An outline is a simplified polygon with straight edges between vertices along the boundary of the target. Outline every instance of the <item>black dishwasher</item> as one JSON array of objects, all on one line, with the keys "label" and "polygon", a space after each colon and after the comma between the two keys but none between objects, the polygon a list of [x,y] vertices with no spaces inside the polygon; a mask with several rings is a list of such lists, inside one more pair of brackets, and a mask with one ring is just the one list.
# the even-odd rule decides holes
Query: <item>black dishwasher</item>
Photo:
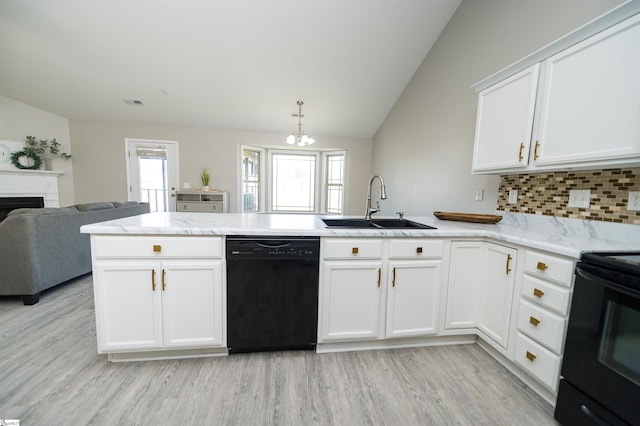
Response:
[{"label": "black dishwasher", "polygon": [[229,236],[226,241],[227,283],[227,343],[230,353],[283,350],[314,349],[317,341],[319,260],[320,242],[318,237]]}]

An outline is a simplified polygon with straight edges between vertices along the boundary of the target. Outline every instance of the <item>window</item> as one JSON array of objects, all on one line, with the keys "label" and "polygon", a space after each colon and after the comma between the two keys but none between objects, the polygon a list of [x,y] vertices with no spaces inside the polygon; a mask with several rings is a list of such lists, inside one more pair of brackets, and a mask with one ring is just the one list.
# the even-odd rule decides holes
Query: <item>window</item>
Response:
[{"label": "window", "polygon": [[261,210],[262,196],[261,174],[262,158],[265,150],[258,149],[242,148],[242,212],[257,212]]},{"label": "window", "polygon": [[317,154],[309,154],[305,153],[295,154],[272,152],[270,156],[270,162],[272,174],[271,179],[271,210],[277,212],[316,212],[316,160]]},{"label": "window", "polygon": [[258,212],[262,211],[283,212],[342,214],[344,207],[344,181],[345,153],[341,151],[320,152],[316,151],[265,149],[254,147],[242,146],[242,212]]},{"label": "window", "polygon": [[339,153],[335,154],[325,154],[325,163],[326,167],[325,176],[325,191],[326,189],[325,200],[326,204],[325,209],[326,213],[339,214],[343,213],[344,185],[344,153]]}]

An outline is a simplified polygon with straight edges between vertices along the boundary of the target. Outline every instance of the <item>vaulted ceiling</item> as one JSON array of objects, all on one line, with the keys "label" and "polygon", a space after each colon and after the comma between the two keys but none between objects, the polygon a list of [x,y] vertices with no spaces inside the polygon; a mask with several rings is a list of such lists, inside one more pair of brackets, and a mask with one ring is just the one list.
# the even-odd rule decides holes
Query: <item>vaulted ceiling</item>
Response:
[{"label": "vaulted ceiling", "polygon": [[[314,135],[372,138],[462,0],[1,0],[0,5],[0,94],[67,118],[76,119],[156,123],[269,132],[291,132],[296,125],[297,100],[303,100],[303,128]],[[143,105],[127,105],[125,99],[142,101]]]}]

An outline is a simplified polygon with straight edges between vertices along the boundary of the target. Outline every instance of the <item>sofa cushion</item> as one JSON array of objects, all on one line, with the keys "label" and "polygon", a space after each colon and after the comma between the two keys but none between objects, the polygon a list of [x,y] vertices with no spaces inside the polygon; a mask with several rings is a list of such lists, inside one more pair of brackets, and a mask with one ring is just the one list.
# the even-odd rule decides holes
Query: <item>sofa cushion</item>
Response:
[{"label": "sofa cushion", "polygon": [[23,208],[15,209],[10,211],[7,216],[18,215],[28,215],[37,216],[41,215],[62,214],[76,213],[79,211],[74,207],[65,207],[63,208]]},{"label": "sofa cushion", "polygon": [[137,201],[128,201],[122,202],[114,201],[112,203],[115,208],[125,207],[128,206],[137,205],[140,203]]},{"label": "sofa cushion", "polygon": [[75,206],[78,210],[79,211],[90,211],[99,210],[110,209],[114,208],[114,207],[113,203],[109,202],[97,202],[93,203],[81,204]]}]

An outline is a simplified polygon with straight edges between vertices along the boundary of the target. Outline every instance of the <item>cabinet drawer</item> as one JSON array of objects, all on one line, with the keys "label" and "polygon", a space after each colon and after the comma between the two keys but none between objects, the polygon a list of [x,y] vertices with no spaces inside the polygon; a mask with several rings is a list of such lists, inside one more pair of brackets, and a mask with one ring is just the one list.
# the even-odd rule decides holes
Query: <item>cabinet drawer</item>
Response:
[{"label": "cabinet drawer", "polygon": [[211,202],[213,203],[201,202],[196,203],[194,202],[177,202],[177,211],[198,212],[205,212],[222,213],[224,209],[223,208],[223,203]]},{"label": "cabinet drawer", "polygon": [[554,352],[559,355],[562,351],[566,326],[566,319],[551,313],[524,300],[521,300],[519,308],[518,319],[518,329],[525,334]]},{"label": "cabinet drawer", "polygon": [[533,251],[526,251],[525,268],[525,272],[563,285],[568,287],[572,286],[575,264],[573,261],[552,256]]},{"label": "cabinet drawer", "polygon": [[111,236],[94,236],[93,241],[93,249],[97,258],[119,258],[130,257],[147,258],[151,257],[174,258],[220,258],[222,254],[222,239],[218,237],[180,237],[158,236],[137,236],[133,237]]},{"label": "cabinet drawer", "polygon": [[517,334],[515,349],[515,360],[517,364],[555,393],[557,391],[562,357],[554,354],[520,333]]},{"label": "cabinet drawer", "polygon": [[378,239],[324,239],[324,259],[378,259],[382,257],[382,253],[383,241]]},{"label": "cabinet drawer", "polygon": [[525,275],[522,288],[522,295],[526,298],[552,310],[562,315],[567,315],[571,298],[571,290],[564,287],[557,286],[546,281]]},{"label": "cabinet drawer", "polygon": [[393,239],[390,241],[389,252],[389,258],[407,258],[411,259],[420,258],[431,259],[443,257],[444,241],[442,240],[426,239],[409,239]]}]

